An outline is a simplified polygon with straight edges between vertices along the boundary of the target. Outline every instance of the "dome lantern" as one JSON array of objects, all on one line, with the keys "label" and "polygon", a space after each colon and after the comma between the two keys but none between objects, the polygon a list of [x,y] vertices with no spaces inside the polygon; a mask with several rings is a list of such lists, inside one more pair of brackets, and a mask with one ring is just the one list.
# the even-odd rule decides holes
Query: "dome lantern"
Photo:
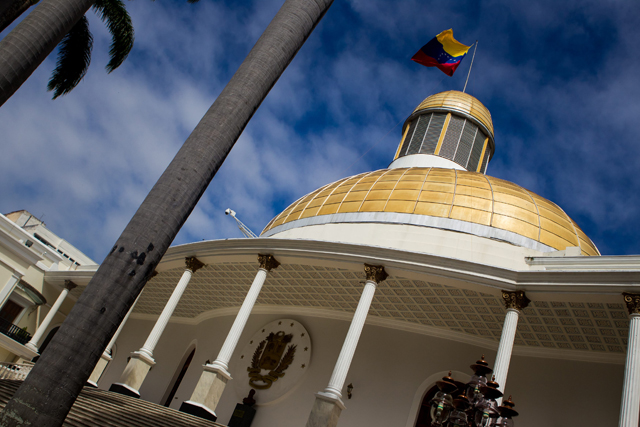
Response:
[{"label": "dome lantern", "polygon": [[492,119],[488,109],[479,101],[470,95],[457,91],[448,91],[429,96],[419,105],[404,123],[400,142],[394,160],[388,168],[419,167],[439,167],[485,173],[489,162],[495,151],[495,146]]}]

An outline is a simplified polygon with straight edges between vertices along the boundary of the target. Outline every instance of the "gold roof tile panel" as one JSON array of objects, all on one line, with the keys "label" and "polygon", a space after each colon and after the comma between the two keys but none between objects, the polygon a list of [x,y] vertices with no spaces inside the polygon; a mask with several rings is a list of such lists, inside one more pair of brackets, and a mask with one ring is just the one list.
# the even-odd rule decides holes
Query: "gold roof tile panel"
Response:
[{"label": "gold roof tile panel", "polygon": [[285,224],[301,219],[341,213],[378,212],[420,215],[453,219],[488,226],[518,234],[558,250],[571,246],[579,246],[584,255],[600,255],[593,243],[566,213],[555,204],[513,183],[479,173],[449,169],[431,168],[401,168],[390,170],[381,170],[353,176],[328,185],[299,199],[272,220],[264,229],[263,233]]}]

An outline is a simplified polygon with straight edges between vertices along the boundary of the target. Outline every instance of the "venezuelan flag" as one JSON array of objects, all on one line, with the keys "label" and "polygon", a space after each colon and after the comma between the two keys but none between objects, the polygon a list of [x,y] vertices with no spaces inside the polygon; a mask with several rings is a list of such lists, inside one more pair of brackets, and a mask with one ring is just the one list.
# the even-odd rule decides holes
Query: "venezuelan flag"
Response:
[{"label": "venezuelan flag", "polygon": [[437,67],[447,75],[452,76],[462,60],[466,55],[470,47],[462,44],[454,39],[452,28],[442,32],[421,48],[412,58],[413,61],[428,67]]}]

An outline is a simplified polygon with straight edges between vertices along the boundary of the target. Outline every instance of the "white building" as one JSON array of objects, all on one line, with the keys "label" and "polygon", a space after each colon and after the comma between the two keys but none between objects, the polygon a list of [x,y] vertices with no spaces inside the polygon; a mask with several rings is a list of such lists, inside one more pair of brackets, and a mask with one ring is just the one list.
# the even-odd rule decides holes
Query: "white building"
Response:
[{"label": "white building", "polygon": [[[429,426],[423,405],[428,405],[435,382],[452,371],[455,379],[466,383],[472,373],[469,367],[483,355],[494,371],[502,390],[516,402],[517,426],[592,426],[638,426],[640,398],[640,374],[637,370],[637,328],[640,294],[640,256],[601,256],[593,243],[557,205],[513,183],[484,175],[495,148],[491,115],[477,99],[459,92],[445,92],[428,97],[405,122],[397,153],[389,168],[349,177],[327,185],[295,201],[267,225],[259,238],[195,242],[170,248],[91,378],[96,384],[163,405],[228,422],[237,406],[253,387],[257,404],[252,427],[325,426]],[[82,262],[70,270],[41,269],[45,286],[79,285],[70,294],[78,296],[91,274]]]},{"label": "white building", "polygon": [[29,363],[23,365],[19,362],[29,361],[38,355],[38,347],[44,349],[50,332],[61,324],[76,300],[74,296],[68,296],[68,290],[76,285],[65,280],[52,282],[44,279],[45,273],[68,272],[73,271],[84,284],[97,268],[97,264],[68,242],[51,232],[44,223],[25,210],[0,216],[0,363],[0,376],[12,374],[7,372],[8,366],[13,371],[20,369],[23,373],[29,370]]}]

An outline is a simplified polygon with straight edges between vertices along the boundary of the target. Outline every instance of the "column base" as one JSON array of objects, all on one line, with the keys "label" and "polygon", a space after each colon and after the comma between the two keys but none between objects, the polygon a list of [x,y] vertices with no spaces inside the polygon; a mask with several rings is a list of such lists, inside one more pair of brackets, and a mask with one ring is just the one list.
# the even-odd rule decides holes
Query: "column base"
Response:
[{"label": "column base", "polygon": [[111,386],[110,391],[115,391],[119,393],[135,397],[140,397],[139,390],[149,371],[155,364],[155,360],[144,353],[138,351],[131,353],[131,357],[125,369],[122,374],[118,383],[115,383]]},{"label": "column base", "polygon": [[345,407],[341,399],[337,396],[322,392],[318,392],[313,407],[306,425],[306,427],[337,427],[339,417],[342,411]]},{"label": "column base", "polygon": [[[194,390],[190,399],[182,404],[190,403],[188,405],[198,405],[214,414],[215,409],[225,388],[227,383],[231,378],[230,374],[223,368],[215,365],[204,365],[203,372]],[[182,405],[180,409],[182,412]]]},{"label": "column base", "polygon": [[112,359],[110,355],[106,353],[103,353],[97,363],[92,373],[87,382],[90,385],[96,387],[99,380],[106,369],[108,364]]},{"label": "column base", "polygon": [[217,416],[214,411],[211,410],[204,405],[196,402],[189,401],[185,401],[180,405],[179,411],[192,415],[214,422],[217,420]]},{"label": "column base", "polygon": [[109,391],[114,392],[128,396],[136,398],[140,398],[140,394],[139,394],[138,390],[134,389],[130,387],[125,384],[119,383],[113,383],[110,388]]}]

